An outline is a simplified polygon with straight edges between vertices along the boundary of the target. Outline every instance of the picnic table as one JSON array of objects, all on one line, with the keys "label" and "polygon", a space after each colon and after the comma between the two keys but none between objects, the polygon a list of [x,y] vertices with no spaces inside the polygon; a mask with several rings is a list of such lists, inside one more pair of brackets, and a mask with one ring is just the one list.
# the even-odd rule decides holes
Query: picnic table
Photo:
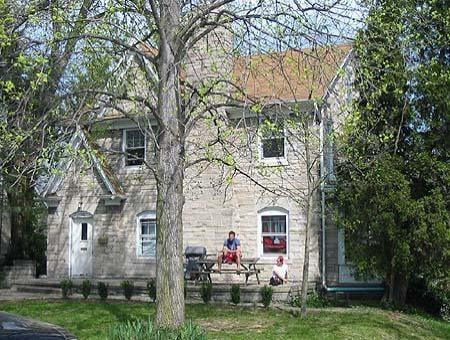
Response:
[{"label": "picnic table", "polygon": [[260,283],[259,275],[262,269],[257,268],[257,262],[259,261],[259,257],[249,258],[241,258],[240,266],[239,271],[235,263],[228,265],[226,263],[222,264],[220,272],[217,267],[217,255],[206,255],[206,256],[198,260],[199,268],[197,271],[191,272],[194,276],[194,280],[195,282],[207,280],[212,283],[211,274],[215,273],[217,274],[230,273],[239,275],[244,273],[246,280],[245,279],[246,286],[248,282],[248,278],[252,275],[256,275],[257,281],[259,285]]}]

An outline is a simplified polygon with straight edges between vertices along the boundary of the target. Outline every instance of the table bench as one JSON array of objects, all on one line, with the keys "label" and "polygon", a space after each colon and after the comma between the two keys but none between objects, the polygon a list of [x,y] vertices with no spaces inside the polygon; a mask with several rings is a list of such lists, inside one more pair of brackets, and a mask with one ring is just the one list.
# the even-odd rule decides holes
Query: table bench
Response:
[{"label": "table bench", "polygon": [[248,284],[248,279],[251,275],[255,275],[257,279],[258,284],[260,284],[259,274],[263,270],[257,267],[257,262],[259,261],[259,257],[257,258],[242,258],[240,263],[241,267],[239,271],[237,268],[235,262],[228,266],[233,266],[232,268],[228,267],[223,267],[228,265],[223,263],[220,272],[217,267],[217,255],[207,255],[203,258],[198,260],[197,262],[200,266],[199,265],[199,270],[189,272],[194,275],[194,282],[204,281],[208,281],[212,283],[211,274],[217,274],[230,273],[239,275],[244,274],[246,278],[245,283]]}]

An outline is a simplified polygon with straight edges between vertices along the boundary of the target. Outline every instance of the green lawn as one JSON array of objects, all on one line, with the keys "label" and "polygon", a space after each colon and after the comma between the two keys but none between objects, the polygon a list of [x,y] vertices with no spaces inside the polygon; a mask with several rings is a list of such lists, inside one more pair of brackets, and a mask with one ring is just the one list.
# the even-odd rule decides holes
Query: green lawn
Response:
[{"label": "green lawn", "polygon": [[[400,338],[417,339],[450,339],[450,323],[423,316],[409,315],[366,307],[312,311],[308,317],[303,319],[275,309],[249,308],[225,306],[188,305],[187,310],[187,317],[204,327],[207,331],[208,339],[252,339],[256,340],[269,339],[335,339],[339,338],[346,339],[396,339]],[[154,315],[154,306],[144,303],[109,302],[105,303],[93,301],[66,300],[68,301],[29,301],[0,303],[0,310],[6,311],[30,317],[62,326],[69,330],[81,339],[105,339],[109,325],[132,318],[142,318],[147,320],[149,315]]]}]

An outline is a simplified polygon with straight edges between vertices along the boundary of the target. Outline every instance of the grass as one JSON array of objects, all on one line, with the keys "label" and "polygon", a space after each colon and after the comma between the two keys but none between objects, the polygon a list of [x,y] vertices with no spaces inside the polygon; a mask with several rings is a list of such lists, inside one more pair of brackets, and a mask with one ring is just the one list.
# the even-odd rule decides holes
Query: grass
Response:
[{"label": "grass", "polygon": [[[207,329],[207,339],[255,339],[365,339],[370,338],[397,339],[401,338],[416,339],[450,339],[450,323],[425,316],[411,315],[368,307],[361,307],[345,309],[332,309],[314,310],[304,319],[295,317],[288,313],[275,309],[251,308],[197,304],[186,307],[187,318]],[[155,313],[153,304],[133,302],[107,302],[72,300],[56,300],[54,301],[25,301],[0,303],[0,310],[10,312],[59,325],[67,329],[81,339],[105,339],[110,325],[132,319],[147,319]]]}]

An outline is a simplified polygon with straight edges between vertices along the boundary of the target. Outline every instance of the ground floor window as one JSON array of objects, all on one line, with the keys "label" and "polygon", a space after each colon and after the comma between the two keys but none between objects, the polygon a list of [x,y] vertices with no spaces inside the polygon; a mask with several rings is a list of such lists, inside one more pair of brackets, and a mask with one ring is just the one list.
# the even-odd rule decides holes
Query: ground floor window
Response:
[{"label": "ground floor window", "polygon": [[266,209],[259,213],[259,232],[261,244],[260,251],[261,255],[288,255],[288,213],[284,209],[278,208]]},{"label": "ground floor window", "polygon": [[139,214],[137,220],[137,257],[143,257],[156,258],[156,214],[153,212],[144,212]]}]

